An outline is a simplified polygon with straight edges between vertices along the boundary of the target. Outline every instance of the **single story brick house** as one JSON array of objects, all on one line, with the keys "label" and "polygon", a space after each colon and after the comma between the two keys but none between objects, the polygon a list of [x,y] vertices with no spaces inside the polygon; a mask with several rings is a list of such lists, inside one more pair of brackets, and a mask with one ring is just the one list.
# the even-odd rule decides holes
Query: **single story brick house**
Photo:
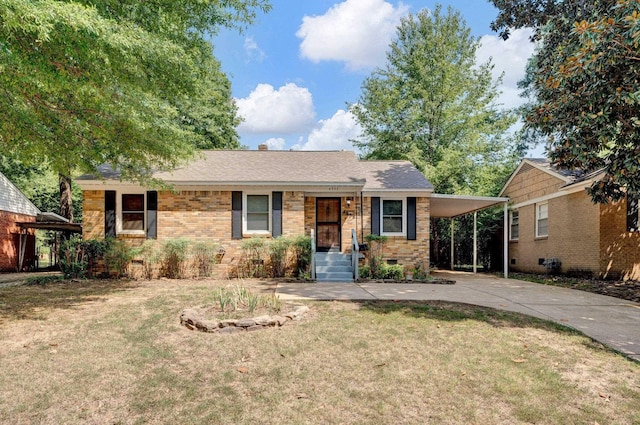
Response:
[{"label": "single story brick house", "polygon": [[172,186],[173,190],[155,190],[119,179],[119,174],[108,167],[101,168],[101,176],[82,176],[75,180],[83,191],[83,238],[118,237],[138,246],[147,239],[167,240],[173,238],[187,238],[193,240],[211,240],[221,244],[226,251],[223,261],[230,261],[241,254],[240,246],[244,239],[259,236],[272,238],[280,235],[293,236],[314,233],[318,251],[337,251],[349,254],[352,244],[352,229],[356,230],[359,243],[370,233],[389,236],[384,256],[401,264],[429,267],[430,197],[434,189],[420,172],[408,161],[359,161],[353,151],[271,151],[263,148],[259,150],[235,150],[203,151],[198,159],[171,172],[158,172],[153,175]]},{"label": "single story brick house", "polygon": [[601,172],[590,173],[562,170],[551,165],[547,159],[537,159],[529,158],[522,161],[503,188],[499,195],[509,197],[509,266],[512,271],[545,272],[550,268],[565,273],[590,273],[597,277],[617,279],[640,279],[640,235],[638,223],[638,200],[628,199],[603,205],[594,204],[585,189],[603,176]]},{"label": "single story brick house", "polygon": [[[19,251],[19,241],[21,230],[18,223],[22,223],[35,222],[40,211],[7,177],[0,173],[0,271],[16,271],[18,263]],[[32,259],[35,254],[35,241],[34,230],[28,231],[27,243],[25,246],[25,251],[21,254],[28,259]]]}]

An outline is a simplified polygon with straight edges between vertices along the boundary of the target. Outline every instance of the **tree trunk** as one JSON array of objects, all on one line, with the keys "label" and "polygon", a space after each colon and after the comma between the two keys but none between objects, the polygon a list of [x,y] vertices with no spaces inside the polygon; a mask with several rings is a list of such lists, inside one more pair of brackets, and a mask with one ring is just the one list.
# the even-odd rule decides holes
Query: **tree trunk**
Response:
[{"label": "tree trunk", "polygon": [[71,178],[63,174],[59,174],[59,180],[60,202],[60,215],[65,218],[69,219],[69,222],[73,222],[73,210],[72,199]]}]

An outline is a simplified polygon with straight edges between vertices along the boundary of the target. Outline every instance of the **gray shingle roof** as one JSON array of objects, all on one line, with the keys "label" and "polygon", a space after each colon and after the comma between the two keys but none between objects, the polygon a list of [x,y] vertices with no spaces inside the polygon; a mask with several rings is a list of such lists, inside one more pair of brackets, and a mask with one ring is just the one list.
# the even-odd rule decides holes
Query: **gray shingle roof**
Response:
[{"label": "gray shingle roof", "polygon": [[420,171],[413,166],[410,161],[360,161],[360,166],[366,179],[364,190],[370,191],[395,189],[400,190],[414,189],[419,190],[433,190],[433,187]]},{"label": "gray shingle roof", "polygon": [[588,173],[581,169],[571,170],[558,167],[550,163],[549,159],[545,158],[525,158],[530,162],[534,163],[540,167],[547,169],[569,179],[580,179]]},{"label": "gray shingle roof", "polygon": [[[201,152],[199,157],[187,165],[171,171],[162,171],[154,173],[155,177],[173,184],[196,184],[241,185],[264,184],[284,185],[291,184],[326,185],[334,184],[364,186],[364,190],[384,190],[391,189],[402,190],[433,190],[432,186],[420,172],[408,161],[359,161],[353,151],[282,151],[216,150]],[[103,165],[99,170],[104,180],[116,180],[120,178],[120,174]],[[94,176],[86,175],[78,178],[79,181],[96,180]]]},{"label": "gray shingle roof", "polygon": [[20,214],[31,216],[37,216],[40,212],[38,208],[10,181],[0,172],[0,210]]},{"label": "gray shingle roof", "polygon": [[263,183],[363,183],[363,179],[357,165],[357,160],[354,152],[344,151],[260,151],[238,150],[222,150],[218,151],[202,151],[203,157],[197,159],[186,166],[170,172],[155,172],[154,176],[170,182],[208,182],[241,184],[258,182]]}]

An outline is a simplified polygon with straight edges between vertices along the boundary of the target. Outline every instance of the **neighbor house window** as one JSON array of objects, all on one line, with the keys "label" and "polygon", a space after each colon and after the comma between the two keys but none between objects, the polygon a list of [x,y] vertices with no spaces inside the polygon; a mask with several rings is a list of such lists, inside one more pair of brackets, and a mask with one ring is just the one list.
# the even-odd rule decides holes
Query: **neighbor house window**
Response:
[{"label": "neighbor house window", "polygon": [[245,232],[250,233],[266,233],[270,231],[270,195],[259,194],[261,195],[246,195],[245,200],[245,218],[244,222],[245,228]]},{"label": "neighbor house window", "polygon": [[510,232],[509,239],[512,240],[518,240],[519,238],[519,211],[515,210],[511,210],[513,211],[510,211]]},{"label": "neighbor house window", "polygon": [[400,235],[404,234],[405,230],[404,200],[382,200],[381,217],[381,233],[384,235]]},{"label": "neighbor house window", "polygon": [[548,203],[544,203],[536,204],[536,237],[543,237],[548,236]]},{"label": "neighbor house window", "polygon": [[126,232],[129,231],[144,231],[145,211],[145,203],[144,194],[122,194],[121,203],[122,212],[121,215],[121,219],[122,231]]}]

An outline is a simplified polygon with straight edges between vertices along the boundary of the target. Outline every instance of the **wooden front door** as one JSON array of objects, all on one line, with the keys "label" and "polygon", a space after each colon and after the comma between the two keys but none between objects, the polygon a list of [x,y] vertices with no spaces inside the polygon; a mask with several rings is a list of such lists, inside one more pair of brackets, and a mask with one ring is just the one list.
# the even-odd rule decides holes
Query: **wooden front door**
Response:
[{"label": "wooden front door", "polygon": [[316,217],[317,251],[324,252],[331,250],[341,251],[341,202],[340,198],[317,198],[316,203]]}]

